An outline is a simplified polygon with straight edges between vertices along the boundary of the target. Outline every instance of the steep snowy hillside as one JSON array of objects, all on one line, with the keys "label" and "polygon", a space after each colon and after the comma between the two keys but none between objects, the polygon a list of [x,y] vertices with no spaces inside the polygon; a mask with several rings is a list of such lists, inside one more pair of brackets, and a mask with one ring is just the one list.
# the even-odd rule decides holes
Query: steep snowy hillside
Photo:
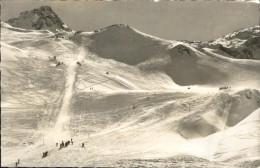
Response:
[{"label": "steep snowy hillside", "polygon": [[211,42],[203,42],[199,44],[199,47],[205,48],[203,47],[214,49],[214,52],[223,54],[229,57],[241,59],[252,59],[259,60],[260,58],[260,26],[255,26],[253,27],[252,27],[236,31],[221,38],[215,40]]},{"label": "steep snowy hillside", "polygon": [[[167,47],[170,43],[154,37],[143,34],[126,25],[113,25],[106,28],[99,30],[95,31],[95,33],[89,34],[87,37],[89,42],[88,49],[99,56],[104,58],[111,59],[131,65],[135,65],[148,59],[156,57],[160,57],[167,54]],[[80,33],[75,35],[73,39],[76,41],[83,41],[87,39],[81,39],[82,34]]]},{"label": "steep snowy hillside", "polygon": [[90,33],[78,32],[71,39],[88,50],[93,54],[101,58],[111,59],[130,65],[135,65],[144,73],[166,73],[177,84],[182,86],[193,85],[204,85],[218,87],[218,86],[227,85],[238,86],[242,87],[250,81],[251,87],[259,87],[260,85],[258,75],[257,75],[260,71],[260,63],[252,61],[236,60],[223,57],[221,54],[217,54],[211,51],[191,45],[186,43],[174,41],[165,41],[145,34],[125,25],[115,25]]},{"label": "steep snowy hillside", "polygon": [[71,29],[66,25],[63,22],[49,6],[42,6],[42,7],[28,11],[22,12],[18,18],[16,18],[10,19],[6,22],[13,26],[27,29],[40,30],[48,30],[55,31],[60,30],[71,31]]},{"label": "steep snowy hillside", "polygon": [[[16,28],[7,23],[1,23],[1,99],[1,148],[2,152],[1,161],[2,166],[14,166],[19,157],[21,167],[34,166],[42,167],[69,166],[162,167],[246,167],[257,167],[260,159],[259,127],[260,87],[260,64],[259,60],[235,59],[224,54],[218,49],[200,42],[194,43],[175,41],[168,41],[148,35],[126,25],[114,25],[92,32],[81,32],[69,31],[57,25],[43,26],[48,22],[43,21],[38,31],[36,27],[26,27],[34,21],[28,20],[28,25],[23,28],[22,20],[18,19]],[[256,37],[259,27],[246,29],[246,35],[236,33],[222,39],[226,42],[239,38],[247,41]],[[51,15],[53,11],[48,7],[39,8],[42,17]],[[72,137],[74,144],[61,149],[56,144],[60,145],[61,141],[69,141]],[[47,150],[49,155],[43,159],[41,155]],[[241,48],[242,44],[235,47]]]},{"label": "steep snowy hillside", "polygon": [[226,85],[240,87],[244,86],[250,82],[251,87],[259,88],[260,85],[258,75],[256,74],[260,72],[260,67],[259,62],[251,61],[237,60],[226,58],[218,54],[214,54],[209,52],[201,52],[197,49],[193,48],[190,46],[183,44],[175,46],[169,50],[171,61],[168,62],[164,69],[167,74],[172,77],[175,83],[182,85],[204,85],[217,86]]}]

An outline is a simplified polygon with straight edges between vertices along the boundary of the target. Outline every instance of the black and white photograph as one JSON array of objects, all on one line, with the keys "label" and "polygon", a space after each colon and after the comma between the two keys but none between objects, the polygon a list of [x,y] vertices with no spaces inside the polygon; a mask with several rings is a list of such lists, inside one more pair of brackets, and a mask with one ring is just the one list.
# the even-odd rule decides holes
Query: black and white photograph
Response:
[{"label": "black and white photograph", "polygon": [[259,0],[88,0],[1,0],[1,46],[1,167],[93,167],[188,168],[260,168],[260,5]]}]

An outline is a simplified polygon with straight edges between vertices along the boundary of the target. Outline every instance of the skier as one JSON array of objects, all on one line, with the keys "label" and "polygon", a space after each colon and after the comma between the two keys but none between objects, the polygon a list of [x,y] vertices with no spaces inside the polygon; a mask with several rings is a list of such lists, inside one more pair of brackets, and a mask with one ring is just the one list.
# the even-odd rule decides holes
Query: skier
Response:
[{"label": "skier", "polygon": [[20,161],[18,158],[18,163],[19,165]]},{"label": "skier", "polygon": [[14,167],[17,167],[18,163],[16,161],[15,165],[17,165]]},{"label": "skier", "polygon": [[57,67],[62,64],[59,62],[56,64],[56,68]]},{"label": "skier", "polygon": [[82,143],[82,147],[84,148],[84,143]]}]

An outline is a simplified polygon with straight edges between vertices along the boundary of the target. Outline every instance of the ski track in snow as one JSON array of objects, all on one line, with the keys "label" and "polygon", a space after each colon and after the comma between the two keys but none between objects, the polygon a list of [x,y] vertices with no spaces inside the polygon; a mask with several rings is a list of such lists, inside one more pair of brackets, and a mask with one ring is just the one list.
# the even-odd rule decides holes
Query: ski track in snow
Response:
[{"label": "ski track in snow", "polygon": [[76,59],[74,60],[69,60],[64,63],[68,65],[68,66],[66,70],[66,81],[65,92],[62,105],[55,124],[54,128],[48,131],[48,133],[45,137],[44,139],[49,143],[60,142],[66,140],[70,140],[71,136],[71,134],[68,127],[69,126],[70,116],[70,111],[69,111],[71,103],[71,99],[73,95],[73,90],[75,82],[75,80],[77,72],[77,66],[78,68],[77,62],[78,62],[82,61],[85,57],[85,53],[83,48],[79,48],[79,53]]}]

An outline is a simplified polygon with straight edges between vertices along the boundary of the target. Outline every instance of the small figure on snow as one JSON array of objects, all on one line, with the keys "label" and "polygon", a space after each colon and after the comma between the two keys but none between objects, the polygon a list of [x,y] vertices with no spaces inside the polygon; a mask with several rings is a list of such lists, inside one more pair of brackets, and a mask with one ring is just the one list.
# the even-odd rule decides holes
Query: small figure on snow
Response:
[{"label": "small figure on snow", "polygon": [[60,66],[61,64],[59,61],[56,65],[56,67]]},{"label": "small figure on snow", "polygon": [[43,158],[45,158],[47,156],[48,152],[48,151],[44,152],[43,153],[42,159]]}]

